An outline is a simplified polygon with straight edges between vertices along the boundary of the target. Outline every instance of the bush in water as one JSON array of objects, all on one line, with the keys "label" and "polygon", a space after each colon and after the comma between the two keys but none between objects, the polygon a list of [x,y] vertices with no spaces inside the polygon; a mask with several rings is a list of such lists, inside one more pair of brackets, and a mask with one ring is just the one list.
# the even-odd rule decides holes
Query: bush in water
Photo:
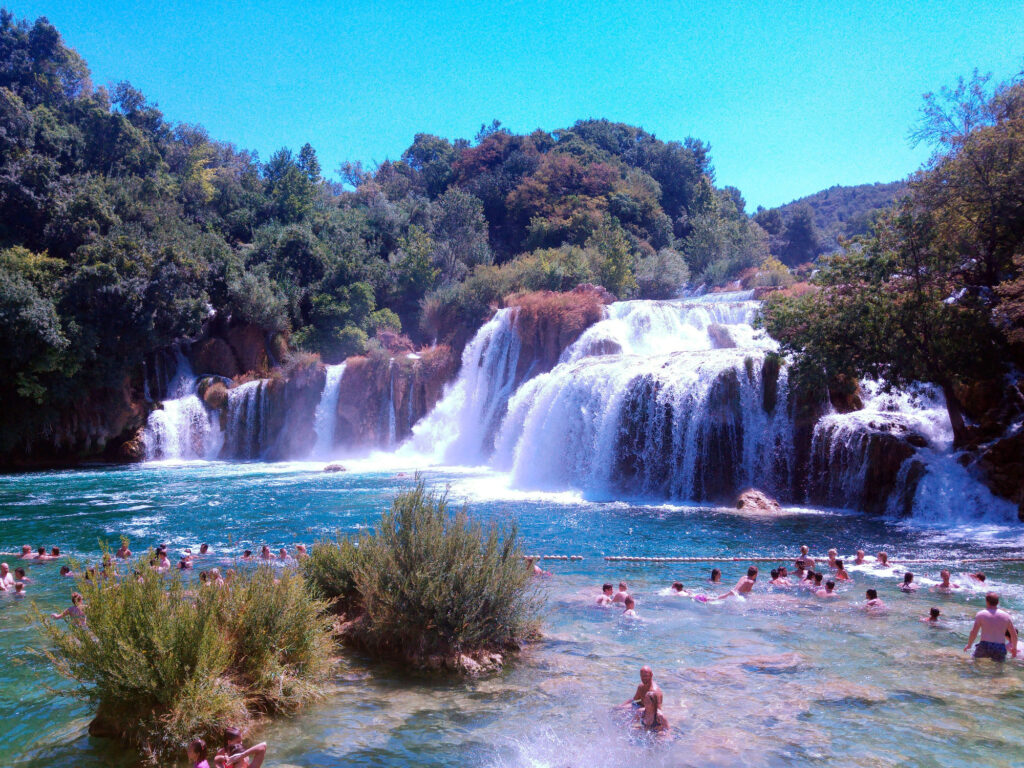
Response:
[{"label": "bush in water", "polygon": [[465,509],[451,514],[446,498],[427,491],[422,479],[414,489],[397,497],[372,534],[363,535],[355,545],[347,539],[317,542],[304,572],[324,594],[360,607],[358,619],[346,625],[345,639],[377,655],[401,660],[414,666],[460,666],[462,658],[515,647],[536,629],[541,600],[522,558],[515,527],[503,532],[496,524],[486,527],[469,519]]},{"label": "bush in water", "polygon": [[197,735],[218,740],[225,725],[245,725],[255,714],[291,711],[320,694],[320,685],[330,668],[332,641],[324,603],[314,598],[300,575],[263,568],[238,575],[223,586],[204,586],[191,593],[178,573],[164,577],[144,567],[140,575],[78,580],[77,588],[84,597],[87,624],[54,622],[40,615],[36,617],[51,646],[41,652],[61,675],[79,685],[68,693],[95,703],[98,714],[90,731],[115,736],[139,750],[149,761],[167,764],[169,758],[179,758],[186,742]]}]

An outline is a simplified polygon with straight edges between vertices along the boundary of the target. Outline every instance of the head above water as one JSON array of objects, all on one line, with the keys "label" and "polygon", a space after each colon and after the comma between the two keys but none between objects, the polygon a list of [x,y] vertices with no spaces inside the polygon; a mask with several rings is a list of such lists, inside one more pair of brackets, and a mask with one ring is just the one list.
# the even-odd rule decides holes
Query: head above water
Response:
[{"label": "head above water", "polygon": [[44,556],[46,555],[46,551],[45,547],[40,546],[37,550],[37,554],[40,556]]},{"label": "head above water", "polygon": [[207,554],[207,553],[209,549],[209,544],[205,543],[203,543],[200,547],[200,554]]},{"label": "head above water", "polygon": [[625,604],[626,609],[631,609],[635,607],[635,600],[631,597],[627,596],[624,601],[624,606]]},{"label": "head above water", "polygon": [[820,585],[822,583],[823,579],[823,574],[821,573],[815,573],[814,576],[814,580],[816,585]]},{"label": "head above water", "polygon": [[620,582],[618,586],[620,592],[624,592],[628,591],[628,588],[626,583],[624,582]]},{"label": "head above water", "polygon": [[771,579],[774,580],[778,578],[779,576],[779,570],[777,569],[772,569],[770,572]]},{"label": "head above water", "polygon": [[27,545],[22,545],[21,550],[22,555],[26,555],[31,553],[31,546],[26,544]]},{"label": "head above water", "polygon": [[883,564],[887,564],[888,557],[887,553],[883,552],[879,552],[877,556],[878,561]]},{"label": "head above water", "polygon": [[987,607],[997,607],[999,603],[999,595],[994,592],[988,592],[985,597]]},{"label": "head above water", "polygon": [[825,587],[828,592],[832,592],[834,590],[835,586],[835,582],[831,580],[830,580],[825,583]]},{"label": "head above water", "polygon": [[713,568],[711,572],[711,582],[718,582],[721,577],[721,570],[718,568]]},{"label": "head above water", "polygon": [[838,571],[843,571],[844,569],[844,562],[841,560],[836,560],[836,566]]},{"label": "head above water", "polygon": [[755,566],[750,566],[747,571],[747,577],[752,579],[756,579],[758,574],[758,568]]},{"label": "head above water", "polygon": [[613,585],[609,583],[605,583],[602,587],[603,593],[608,594],[612,594],[614,590]]},{"label": "head above water", "polygon": [[801,545],[800,550],[801,555],[807,555],[809,551],[809,547],[806,545]]},{"label": "head above water", "polygon": [[985,582],[986,578],[985,574],[982,572],[978,572],[972,575],[980,582]]},{"label": "head above water", "polygon": [[71,572],[70,566],[64,565],[60,567],[60,575],[64,576]]},{"label": "head above water", "polygon": [[51,548],[51,556],[60,556],[60,549],[56,546]]},{"label": "head above water", "polygon": [[948,581],[950,577],[950,573],[948,570],[944,569],[940,572],[940,577],[941,577],[943,581]]},{"label": "head above water", "polygon": [[940,616],[941,612],[938,607],[932,607],[930,610],[930,619],[937,620]]},{"label": "head above water", "polygon": [[645,685],[650,685],[653,680],[653,669],[647,665],[643,665],[640,670],[640,676],[641,682]]},{"label": "head above water", "polygon": [[677,592],[681,592],[685,586],[681,582],[677,581],[671,585],[673,590]]},{"label": "head above water", "polygon": [[838,554],[836,549],[829,549],[827,553],[828,555],[831,559],[835,559],[837,555]]},{"label": "head above water", "polygon": [[866,589],[866,598],[869,600],[873,600],[877,599],[878,595],[876,589]]},{"label": "head above water", "polygon": [[904,574],[903,583],[905,584],[909,584],[913,582],[914,577],[913,573],[908,571]]}]

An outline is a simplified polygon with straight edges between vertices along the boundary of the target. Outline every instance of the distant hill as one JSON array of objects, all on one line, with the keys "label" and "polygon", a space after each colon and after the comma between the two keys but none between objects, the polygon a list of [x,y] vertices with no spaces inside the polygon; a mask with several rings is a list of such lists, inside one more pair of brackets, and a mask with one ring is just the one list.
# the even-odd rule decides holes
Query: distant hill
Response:
[{"label": "distant hill", "polygon": [[[871,221],[878,211],[891,205],[906,189],[906,181],[845,186],[837,185],[772,209],[759,208],[754,217],[769,234],[772,254],[785,262],[793,264],[811,260],[818,255],[837,250],[839,237],[850,237],[868,233]],[[799,231],[799,246],[794,236],[787,236],[794,227]],[[813,219],[813,231],[808,231],[808,219]]]}]

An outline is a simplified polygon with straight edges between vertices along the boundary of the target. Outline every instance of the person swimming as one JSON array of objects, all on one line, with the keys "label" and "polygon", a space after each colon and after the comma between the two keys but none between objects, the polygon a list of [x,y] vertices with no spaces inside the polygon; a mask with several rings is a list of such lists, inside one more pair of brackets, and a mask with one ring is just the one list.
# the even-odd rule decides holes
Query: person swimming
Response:
[{"label": "person swimming", "polygon": [[836,570],[837,566],[837,556],[838,554],[836,549],[829,549],[827,553],[827,564],[830,569]]},{"label": "person swimming", "polygon": [[800,548],[800,554],[794,561],[796,568],[813,569],[816,563],[815,559],[809,555],[809,549],[807,545],[802,545]]},{"label": "person swimming", "polygon": [[599,606],[606,606],[611,604],[615,601],[613,599],[614,589],[612,583],[605,583],[602,587],[602,594],[597,597],[596,604]]},{"label": "person swimming", "polygon": [[886,610],[887,608],[886,604],[879,598],[876,589],[866,589],[866,601],[864,604],[863,608],[869,612],[881,612]]},{"label": "person swimming", "polygon": [[635,619],[639,617],[635,610],[635,600],[631,597],[627,597],[624,602],[625,609],[622,615],[626,618]]},{"label": "person swimming", "polygon": [[836,571],[833,577],[838,581],[852,581],[852,578],[845,569],[844,562],[841,560],[836,560]]},{"label": "person swimming", "polygon": [[1009,650],[1013,657],[1017,657],[1017,648],[1018,636],[1011,617],[1005,610],[999,608],[999,594],[990,591],[986,596],[986,607],[977,613],[964,651],[969,652],[980,631],[981,639],[974,651],[973,658],[978,659],[986,658],[999,662],[1005,661],[1007,654],[1007,638],[1009,642]]},{"label": "person swimming", "polygon": [[863,549],[859,549],[856,553],[854,564],[857,565],[862,565],[866,563],[865,557],[865,553]]},{"label": "person swimming", "polygon": [[647,665],[643,665],[639,671],[640,682],[632,698],[620,705],[620,708],[637,707],[642,706],[643,700],[647,693],[652,690],[660,692],[660,688],[654,679],[653,669]]},{"label": "person swimming", "polygon": [[71,605],[63,611],[58,613],[52,613],[50,618],[57,619],[69,619],[80,625],[84,625],[86,621],[83,605],[83,596],[77,592],[73,592],[71,598]]},{"label": "person swimming", "polygon": [[663,697],[660,690],[650,690],[644,696],[642,702],[643,710],[640,720],[643,729],[648,732],[660,734],[667,733],[670,729],[670,725],[661,708]]},{"label": "person swimming", "polygon": [[241,560],[244,562],[251,562],[254,558],[251,550],[246,548],[243,553]]},{"label": "person swimming", "polygon": [[886,552],[882,551],[877,554],[876,558],[877,562],[876,563],[875,568],[880,569],[889,567],[888,556]]},{"label": "person swimming", "polygon": [[690,594],[684,587],[683,582],[676,581],[671,585],[671,589],[672,593],[678,595],[689,596]]},{"label": "person swimming", "polygon": [[824,588],[816,591],[815,596],[819,598],[831,599],[839,597],[839,594],[835,592],[835,582],[832,580],[828,580],[825,584]]},{"label": "person swimming", "polygon": [[14,573],[15,582],[21,581],[26,584],[32,582],[33,580],[27,577],[25,567],[16,567]]},{"label": "person swimming", "polygon": [[259,557],[260,559],[265,561],[269,561],[274,560],[268,545],[262,545]]},{"label": "person swimming", "polygon": [[132,552],[129,547],[127,539],[122,539],[120,547],[115,553],[115,557],[122,560],[132,558]]},{"label": "person swimming", "polygon": [[982,584],[986,582],[986,575],[982,572],[968,573],[968,578],[977,583],[982,583]]},{"label": "person swimming", "polygon": [[769,583],[771,586],[783,588],[789,588],[792,586],[787,579],[782,579],[781,572],[779,569],[771,569],[770,574],[771,578]]},{"label": "person swimming", "polygon": [[612,600],[613,603],[623,603],[629,596],[628,588],[626,582],[620,582],[618,586],[618,591],[613,595]]},{"label": "person swimming", "polygon": [[941,613],[940,609],[937,607],[932,607],[929,612],[929,616],[919,619],[920,622],[925,623],[931,626],[935,626],[938,624]]},{"label": "person swimming", "polygon": [[758,574],[758,568],[755,566],[749,566],[746,576],[742,577],[732,589],[716,598],[718,600],[724,600],[733,597],[742,597],[748,595],[752,590],[756,582]]},{"label": "person swimming", "polygon": [[900,586],[900,590],[905,593],[917,592],[918,586],[913,583],[914,578],[914,574],[908,571],[904,575],[903,582]]},{"label": "person swimming", "polygon": [[940,583],[931,588],[933,591],[945,594],[950,594],[955,590],[960,588],[960,585],[955,583],[951,583],[950,578],[950,571],[945,569],[940,572]]},{"label": "person swimming", "polygon": [[709,581],[713,584],[721,583],[721,570],[718,568],[713,568],[711,572]]},{"label": "person swimming", "polygon": [[225,731],[225,746],[219,750],[214,758],[215,765],[221,768],[225,766],[236,766],[240,768],[261,768],[267,752],[267,742],[262,742],[247,749],[243,746],[241,730],[229,726]]}]

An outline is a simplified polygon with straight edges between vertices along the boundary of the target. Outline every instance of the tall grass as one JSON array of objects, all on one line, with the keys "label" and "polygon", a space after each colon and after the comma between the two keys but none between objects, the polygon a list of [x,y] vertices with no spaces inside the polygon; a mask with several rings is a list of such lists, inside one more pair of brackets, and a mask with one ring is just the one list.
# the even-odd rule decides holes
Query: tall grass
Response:
[{"label": "tall grass", "polygon": [[319,685],[330,665],[331,639],[324,603],[314,598],[299,575],[283,572],[277,580],[268,567],[239,575],[223,586],[203,586],[190,593],[179,574],[164,576],[144,568],[139,576],[80,579],[76,588],[84,596],[86,624],[55,622],[40,615],[38,620],[49,646],[41,652],[62,676],[79,684],[71,693],[93,702],[103,731],[117,735],[155,763],[180,756],[184,744],[194,736],[215,737],[228,725],[243,726],[257,713],[292,710],[319,694]]},{"label": "tall grass", "polygon": [[348,639],[379,655],[401,659],[420,665],[430,656],[447,656],[513,646],[535,629],[540,606],[539,595],[532,582],[532,574],[524,565],[515,527],[504,530],[493,524],[486,527],[469,519],[465,509],[451,513],[446,497],[429,492],[421,480],[414,489],[395,498],[390,510],[383,514],[374,532],[360,537],[357,544],[347,540],[317,542],[304,572],[324,593],[358,605],[362,614]]}]

